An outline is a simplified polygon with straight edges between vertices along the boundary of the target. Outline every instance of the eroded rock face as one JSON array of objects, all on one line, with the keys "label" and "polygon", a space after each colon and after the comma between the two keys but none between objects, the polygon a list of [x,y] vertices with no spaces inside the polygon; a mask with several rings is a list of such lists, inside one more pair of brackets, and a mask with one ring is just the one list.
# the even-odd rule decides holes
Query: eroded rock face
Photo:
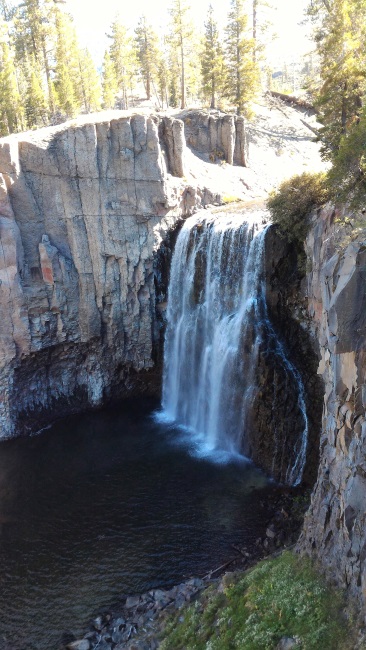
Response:
[{"label": "eroded rock face", "polygon": [[138,392],[159,392],[160,375],[156,360],[156,345],[159,335],[155,309],[154,262],[156,253],[167,234],[181,219],[203,205],[217,201],[219,196],[187,184],[182,178],[185,167],[185,146],[182,122],[169,118],[162,120],[156,116],[130,115],[107,121],[102,116],[92,123],[75,122],[0,140],[0,438],[37,430],[58,416],[88,407],[98,406],[113,398]]},{"label": "eroded rock face", "polygon": [[312,269],[307,278],[308,309],[314,336],[319,340],[321,358],[318,371],[324,380],[325,386],[319,472],[309,511],[305,519],[304,530],[299,542],[299,549],[317,557],[338,582],[348,587],[351,593],[357,597],[365,616],[366,610],[366,382],[366,240],[364,230],[352,241],[352,227],[338,225],[345,215],[328,207],[318,215],[306,243],[307,254]]},{"label": "eroded rock face", "polygon": [[232,165],[248,166],[248,144],[244,118],[241,116],[223,114],[218,111],[188,111],[183,112],[180,116],[184,124],[184,128],[187,145],[199,153],[208,154],[212,161],[219,159],[224,160]]}]

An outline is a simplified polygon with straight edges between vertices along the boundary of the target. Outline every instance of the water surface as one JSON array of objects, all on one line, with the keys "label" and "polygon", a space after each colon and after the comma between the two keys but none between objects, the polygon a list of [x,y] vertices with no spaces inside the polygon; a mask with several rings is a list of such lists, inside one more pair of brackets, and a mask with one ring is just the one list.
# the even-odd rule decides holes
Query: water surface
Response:
[{"label": "water surface", "polygon": [[148,400],[125,402],[120,408],[66,419],[35,437],[0,443],[0,647],[15,650],[57,650],[66,630],[80,635],[92,614],[116,604],[126,594],[146,591],[152,587],[172,585],[191,575],[202,576],[233,556],[232,543],[251,544],[265,529],[265,513],[257,504],[271,488],[262,473],[243,459],[208,456],[187,444],[188,435],[152,415],[158,404]]}]

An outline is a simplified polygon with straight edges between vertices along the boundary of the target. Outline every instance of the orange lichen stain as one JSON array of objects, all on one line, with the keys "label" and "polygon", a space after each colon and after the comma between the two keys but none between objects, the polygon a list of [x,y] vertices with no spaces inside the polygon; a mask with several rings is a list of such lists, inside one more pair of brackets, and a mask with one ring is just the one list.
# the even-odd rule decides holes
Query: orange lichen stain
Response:
[{"label": "orange lichen stain", "polygon": [[42,265],[42,273],[44,282],[50,284],[54,284],[54,279],[53,274],[52,267],[44,265]]}]

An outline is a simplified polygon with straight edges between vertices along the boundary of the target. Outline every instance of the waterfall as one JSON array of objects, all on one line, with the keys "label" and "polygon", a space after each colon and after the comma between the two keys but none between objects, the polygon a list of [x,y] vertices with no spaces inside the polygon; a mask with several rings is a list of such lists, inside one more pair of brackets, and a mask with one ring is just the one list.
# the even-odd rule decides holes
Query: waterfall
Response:
[{"label": "waterfall", "polygon": [[251,406],[258,391],[256,375],[260,347],[265,340],[273,354],[280,358],[285,372],[298,385],[298,406],[304,418],[303,433],[298,443],[294,461],[287,471],[286,482],[295,486],[300,482],[306,458],[307,422],[303,385],[299,373],[287,358],[283,346],[277,338],[269,320],[266,306],[263,267],[265,236],[264,213],[258,210],[247,215],[238,213],[200,214],[186,220],[178,237],[173,256],[169,289],[164,356],[163,409],[166,417],[201,435],[208,450],[221,450],[231,453],[241,453],[246,450],[245,432],[249,424]]}]

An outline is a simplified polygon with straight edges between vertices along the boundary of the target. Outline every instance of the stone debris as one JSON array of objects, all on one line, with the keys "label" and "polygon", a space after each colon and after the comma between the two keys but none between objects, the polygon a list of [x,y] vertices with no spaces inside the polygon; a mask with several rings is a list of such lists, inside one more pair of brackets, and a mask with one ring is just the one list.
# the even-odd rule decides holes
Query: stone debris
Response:
[{"label": "stone debris", "polygon": [[195,599],[202,590],[210,584],[209,579],[192,578],[168,590],[160,589],[155,589],[138,596],[128,596],[118,616],[114,617],[110,614],[99,615],[92,622],[91,629],[82,639],[70,642],[66,647],[67,650],[134,650],[157,650],[159,643],[157,636],[159,629],[155,622],[159,619],[164,618],[164,610],[178,610]]},{"label": "stone debris", "polygon": [[[212,584],[219,594],[232,584],[240,573],[268,555],[280,553],[283,548],[289,548],[296,542],[309,498],[300,489],[279,488],[277,494],[273,492],[264,506],[269,517],[264,532],[271,531],[271,536],[263,535],[249,550],[247,546],[232,545],[233,552],[231,559],[210,572],[203,578],[192,578],[170,589],[157,588],[140,595],[131,595],[126,598],[123,605],[116,612],[100,614],[93,619],[89,630],[81,640],[69,642],[65,647],[69,650],[77,650],[78,646],[71,643],[89,642],[91,650],[148,650],[156,650],[159,646],[159,641],[167,617],[173,612],[179,611],[197,598],[204,589]],[[298,503],[300,496],[302,501],[301,508]]]}]

